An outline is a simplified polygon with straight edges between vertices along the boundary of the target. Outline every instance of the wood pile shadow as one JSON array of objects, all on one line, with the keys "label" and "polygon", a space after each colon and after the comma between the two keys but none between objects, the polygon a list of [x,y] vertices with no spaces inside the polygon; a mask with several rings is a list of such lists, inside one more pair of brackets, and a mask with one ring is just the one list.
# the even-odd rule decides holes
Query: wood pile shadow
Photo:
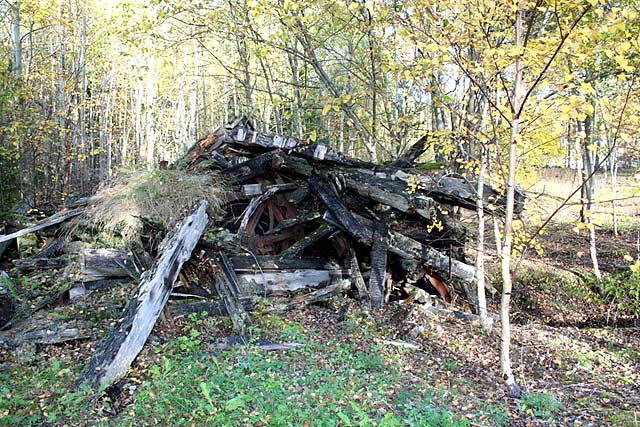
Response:
[{"label": "wood pile shadow", "polygon": [[[395,299],[406,303],[439,300],[448,305],[456,294],[474,308],[474,268],[465,260],[464,249],[468,232],[452,213],[457,209],[476,209],[476,183],[440,168],[428,170],[413,164],[427,148],[428,139],[425,135],[396,160],[387,164],[374,164],[348,158],[321,144],[301,144],[295,139],[256,131],[244,116],[199,140],[173,167],[198,174],[217,170],[230,190],[226,194],[224,215],[211,220],[207,214],[207,202],[203,200],[187,212],[172,230],[163,230],[147,220],[147,244],[130,250],[77,247],[70,234],[62,231],[34,256],[14,260],[15,267],[24,271],[65,267],[65,285],[29,310],[20,312],[8,289],[11,279],[7,275],[0,283],[0,345],[18,345],[26,341],[46,344],[84,338],[72,328],[44,326],[41,334],[24,335],[22,327],[36,311],[64,296],[72,302],[84,296],[88,290],[128,280],[137,282],[137,287],[115,326],[103,337],[81,375],[81,383],[105,387],[123,377],[147,339],[159,315],[168,307],[173,316],[205,311],[212,315],[228,315],[239,335],[251,321],[251,311],[259,300],[267,300],[270,310],[285,311],[292,308],[317,303],[339,294],[355,299],[363,310],[376,309]],[[49,232],[74,217],[81,218],[93,199],[87,198],[31,226],[0,237],[0,245],[32,232]],[[488,187],[484,189],[484,204],[499,208],[503,204],[500,194]]]}]

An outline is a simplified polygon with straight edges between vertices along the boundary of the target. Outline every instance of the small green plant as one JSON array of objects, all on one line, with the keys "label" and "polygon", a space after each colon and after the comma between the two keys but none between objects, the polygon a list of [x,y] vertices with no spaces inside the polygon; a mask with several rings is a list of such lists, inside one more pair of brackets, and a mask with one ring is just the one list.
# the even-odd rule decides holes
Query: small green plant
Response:
[{"label": "small green plant", "polygon": [[546,393],[527,393],[520,399],[519,406],[522,412],[526,414],[537,418],[544,421],[552,421],[555,414],[562,407],[555,397]]},{"label": "small green plant", "polygon": [[637,317],[640,316],[640,270],[636,269],[625,273],[611,276],[604,279],[601,285],[602,292],[606,299],[616,306],[616,308],[626,314]]},{"label": "small green plant", "polygon": [[492,422],[495,427],[503,427],[509,425],[509,415],[507,411],[503,409],[490,404],[487,404],[483,407],[481,412],[487,416]]}]

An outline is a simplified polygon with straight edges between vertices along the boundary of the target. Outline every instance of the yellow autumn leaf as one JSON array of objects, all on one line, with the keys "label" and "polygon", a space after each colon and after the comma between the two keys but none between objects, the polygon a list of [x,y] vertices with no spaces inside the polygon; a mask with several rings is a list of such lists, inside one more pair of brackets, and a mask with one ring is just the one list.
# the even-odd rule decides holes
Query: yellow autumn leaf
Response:
[{"label": "yellow autumn leaf", "polygon": [[595,94],[595,90],[594,89],[590,83],[580,83],[580,89],[583,94],[587,95],[591,94]]},{"label": "yellow autumn leaf", "polygon": [[630,266],[630,270],[635,273],[636,272],[640,271],[640,260],[634,264]]},{"label": "yellow autumn leaf", "polygon": [[634,69],[634,67],[630,66],[628,61],[624,56],[619,54],[615,56],[615,60],[619,67],[624,71],[628,72],[632,72]]},{"label": "yellow autumn leaf", "polygon": [[617,46],[616,50],[621,53],[626,53],[631,47],[631,43],[628,41],[624,41]]},{"label": "yellow autumn leaf", "polygon": [[315,142],[317,138],[317,135],[316,130],[312,130],[314,131],[311,131],[308,137],[308,141],[311,142]]},{"label": "yellow autumn leaf", "polygon": [[326,116],[330,110],[331,110],[332,106],[331,104],[327,104],[323,107],[322,114],[324,116]]},{"label": "yellow autumn leaf", "polygon": [[632,262],[634,259],[633,257],[628,254],[625,254],[624,256],[624,260],[628,262]]}]

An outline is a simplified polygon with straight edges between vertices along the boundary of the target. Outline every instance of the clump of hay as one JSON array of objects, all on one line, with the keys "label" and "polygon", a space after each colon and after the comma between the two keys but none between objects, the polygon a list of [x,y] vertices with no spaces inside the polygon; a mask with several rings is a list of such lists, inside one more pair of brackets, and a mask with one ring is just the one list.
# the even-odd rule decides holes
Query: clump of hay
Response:
[{"label": "clump of hay", "polygon": [[119,235],[127,242],[138,241],[143,228],[143,218],[159,223],[166,229],[170,229],[182,216],[188,210],[199,200],[207,200],[209,215],[215,217],[221,213],[224,198],[228,191],[228,185],[224,178],[214,173],[191,173],[177,169],[162,169],[153,171],[140,171],[117,177],[98,190],[95,197],[95,202],[86,210],[86,216],[95,227],[112,236]]}]

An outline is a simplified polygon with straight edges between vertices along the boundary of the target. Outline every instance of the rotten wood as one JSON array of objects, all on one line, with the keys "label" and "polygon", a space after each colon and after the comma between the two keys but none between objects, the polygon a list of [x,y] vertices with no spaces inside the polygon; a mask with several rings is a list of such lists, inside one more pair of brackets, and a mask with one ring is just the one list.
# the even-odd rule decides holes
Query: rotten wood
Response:
[{"label": "rotten wood", "polygon": [[427,148],[427,144],[431,135],[428,133],[424,135],[417,141],[404,153],[398,158],[389,165],[392,167],[401,168],[405,168],[410,166],[421,155],[425,152]]},{"label": "rotten wood", "polygon": [[250,320],[240,301],[240,286],[238,282],[238,278],[230,262],[224,252],[220,252],[220,257],[214,261],[220,273],[212,277],[212,281],[216,291],[224,304],[228,314],[231,318],[234,331],[242,334]]},{"label": "rotten wood", "polygon": [[82,332],[75,324],[41,319],[27,319],[13,325],[11,329],[7,331],[0,331],[0,347],[17,347],[26,344],[36,344],[45,345],[58,344],[79,339],[88,338],[88,334]]},{"label": "rotten wood", "polygon": [[134,279],[138,279],[139,275],[135,266],[131,258],[123,250],[102,248],[98,249],[92,249],[86,248],[81,251],[79,262],[80,271],[76,279],[77,281],[88,282],[114,278],[129,277]]},{"label": "rotten wood", "polygon": [[297,270],[266,271],[253,274],[244,273],[238,274],[238,280],[241,295],[275,296],[282,295],[286,295],[290,293],[306,289],[318,289],[332,285],[341,280],[349,277],[349,272],[344,270],[323,270],[301,269]]},{"label": "rotten wood", "polygon": [[16,290],[15,285],[9,276],[5,271],[0,271],[0,330],[8,323],[9,323],[16,312],[18,305],[14,294]]},{"label": "rotten wood", "polygon": [[152,268],[144,274],[136,291],[124,310],[122,317],[105,336],[96,349],[81,374],[80,382],[93,387],[105,387],[124,376],[128,368],[142,348],[168,299],[176,279],[184,262],[190,257],[192,251],[207,225],[208,219],[206,212],[207,201],[200,201],[196,207],[182,222],[176,231],[168,235],[160,246],[161,255]]},{"label": "rotten wood", "polygon": [[327,224],[322,224],[315,230],[310,234],[301,240],[298,241],[292,246],[280,254],[281,259],[291,258],[295,257],[299,255],[306,249],[314,244],[323,238],[329,235],[335,231],[335,227]]},{"label": "rotten wood", "polygon": [[77,209],[65,210],[57,213],[40,221],[34,225],[7,235],[0,235],[0,243],[8,241],[58,224],[83,213],[85,209],[83,208],[75,208]]},{"label": "rotten wood", "polygon": [[288,303],[275,305],[272,311],[286,311],[296,307],[301,307],[306,306],[327,300],[328,298],[345,293],[351,288],[351,281],[348,279],[342,279],[328,286],[308,293],[304,295],[292,298]]},{"label": "rotten wood", "polygon": [[387,248],[388,250],[387,237],[388,234],[386,225],[382,222],[376,222],[373,231],[372,239],[371,262],[371,271],[369,279],[369,284],[368,288],[370,296],[372,308],[378,308],[382,307],[385,298],[385,282],[387,259]]},{"label": "rotten wood", "polygon": [[371,298],[360,269],[358,260],[356,252],[353,247],[349,247],[349,257],[348,261],[350,274],[358,292],[359,298],[362,302],[366,308],[371,307]]},{"label": "rotten wood", "polygon": [[66,266],[68,263],[68,259],[64,257],[54,258],[50,259],[46,258],[42,258],[28,257],[28,258],[13,260],[12,262],[16,268],[22,271],[48,270],[53,269],[59,269]]},{"label": "rotten wood", "polygon": [[231,256],[230,260],[236,273],[244,273],[248,272],[253,273],[277,270],[300,270],[304,269],[327,270],[336,270],[340,268],[338,264],[335,260],[328,258],[307,258],[303,259],[287,258],[282,258],[278,256]]}]

